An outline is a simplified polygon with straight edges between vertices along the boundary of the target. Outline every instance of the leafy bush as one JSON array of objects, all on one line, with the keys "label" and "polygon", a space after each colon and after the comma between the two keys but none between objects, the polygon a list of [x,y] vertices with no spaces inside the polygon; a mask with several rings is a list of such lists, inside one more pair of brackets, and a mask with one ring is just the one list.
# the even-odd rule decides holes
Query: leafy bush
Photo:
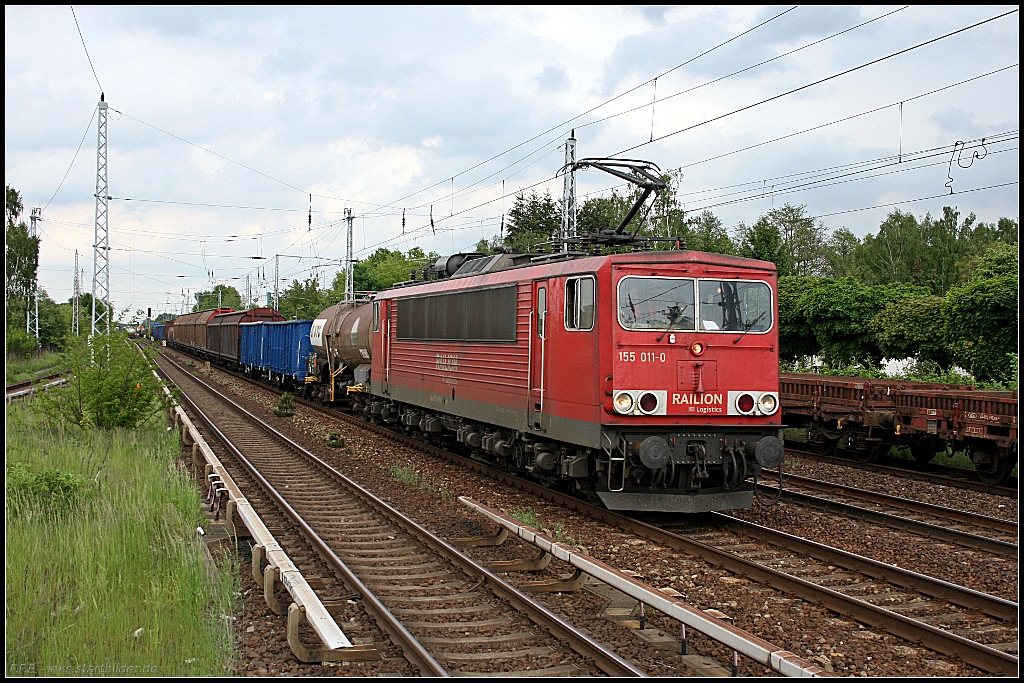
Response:
[{"label": "leafy bush", "polygon": [[946,332],[953,360],[980,380],[1017,381],[1014,367],[1014,377],[1008,377],[1007,354],[1017,354],[1018,302],[1018,277],[1014,274],[985,278],[977,278],[966,284],[950,290],[945,308]]},{"label": "leafy bush", "polygon": [[889,302],[881,312],[870,321],[869,328],[874,332],[879,350],[887,358],[898,359],[911,357],[945,367],[951,364],[945,332],[945,298],[937,296],[924,296]]},{"label": "leafy bush", "polygon": [[290,393],[286,392],[282,394],[282,395],[277,406],[273,411],[276,416],[281,417],[290,417],[294,415],[294,398]]},{"label": "leafy bush", "polygon": [[6,494],[9,510],[15,512],[27,505],[57,513],[63,513],[77,508],[82,499],[94,491],[95,487],[75,473],[46,468],[33,475],[25,463],[15,463],[5,466]]},{"label": "leafy bush", "polygon": [[130,344],[126,333],[116,332],[107,335],[97,335],[89,339],[71,337],[60,366],[70,372],[69,382],[62,387],[53,389],[41,395],[39,401],[40,408],[54,421],[71,423],[86,429],[97,428],[105,430],[122,429],[135,429],[163,407],[164,397],[158,380],[153,374],[149,359],[155,351],[139,352],[137,347]]}]

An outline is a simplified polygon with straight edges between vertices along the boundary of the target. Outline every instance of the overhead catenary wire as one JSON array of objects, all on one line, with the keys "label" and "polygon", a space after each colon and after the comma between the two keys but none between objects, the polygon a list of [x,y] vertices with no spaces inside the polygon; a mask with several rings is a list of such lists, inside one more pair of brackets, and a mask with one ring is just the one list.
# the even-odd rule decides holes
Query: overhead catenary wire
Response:
[{"label": "overhead catenary wire", "polygon": [[[708,51],[661,74],[571,119],[520,144],[484,161],[457,175],[461,175],[505,154],[558,128],[563,128],[579,118],[633,91],[650,83],[655,84],[655,96],[653,102],[649,104],[644,104],[594,121],[574,125],[577,129],[612,119],[649,106],[652,107],[651,140],[653,141],[654,116],[653,103],[661,102],[693,91],[700,88],[737,75],[791,55],[802,50],[824,42],[877,21],[888,17],[909,7],[905,6],[891,11],[807,44],[785,53],[693,87],[662,98],[658,100],[656,96],[657,80],[679,68],[743,35],[740,34]],[[502,168],[460,190],[456,196],[460,196],[466,194],[468,190],[512,167],[556,142],[560,145],[560,140],[565,131],[561,131],[551,140]],[[746,34],[764,25],[767,21],[750,29]],[[439,186],[439,182],[427,189]],[[784,12],[771,19],[782,16]],[[401,198],[406,199],[414,194]]]},{"label": "overhead catenary wire", "polygon": [[98,109],[98,105],[94,106],[90,120],[73,157],[64,175],[54,192],[44,206],[43,211],[47,208],[60,190],[67,178],[74,164],[88,134]]},{"label": "overhead catenary wire", "polygon": [[104,89],[100,83],[99,79],[89,53],[75,12],[72,5],[71,9],[76,26],[88,61],[98,87],[102,94]]},{"label": "overhead catenary wire", "polygon": [[694,129],[782,98],[871,66],[984,25],[1018,12],[1018,8],[1003,13],[947,33],[942,35],[836,73],[828,76],[739,108],[658,137],[651,141],[644,141],[608,156],[615,157],[635,150],[639,148]]}]

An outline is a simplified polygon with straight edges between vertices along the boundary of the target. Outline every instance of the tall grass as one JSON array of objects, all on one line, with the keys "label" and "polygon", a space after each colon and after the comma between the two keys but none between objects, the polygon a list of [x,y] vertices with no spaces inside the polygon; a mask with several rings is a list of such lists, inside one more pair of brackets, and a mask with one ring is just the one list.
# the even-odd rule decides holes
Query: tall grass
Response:
[{"label": "tall grass", "polygon": [[43,370],[55,370],[60,362],[60,355],[52,352],[43,352],[42,354],[10,352],[6,355],[5,371],[6,385],[34,378],[43,374],[48,374]]},{"label": "tall grass", "polygon": [[47,424],[29,405],[7,408],[6,572],[6,655],[8,674],[73,675],[223,675],[233,670],[232,604],[237,571],[214,572],[205,564],[196,528],[203,523],[198,492],[176,460],[179,450],[176,432],[167,430],[162,415],[134,432],[70,431]]}]

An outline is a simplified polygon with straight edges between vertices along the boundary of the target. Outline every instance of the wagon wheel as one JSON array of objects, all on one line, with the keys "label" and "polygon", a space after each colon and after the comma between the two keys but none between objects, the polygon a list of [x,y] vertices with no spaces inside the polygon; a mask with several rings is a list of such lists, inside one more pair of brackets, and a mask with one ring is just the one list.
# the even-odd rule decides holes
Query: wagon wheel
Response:
[{"label": "wagon wheel", "polygon": [[976,465],[976,473],[980,481],[986,485],[995,486],[1001,485],[1005,483],[1009,477],[1013,464],[1007,454],[1001,450],[992,454],[991,460],[995,462]]},{"label": "wagon wheel", "polygon": [[936,453],[936,445],[933,440],[929,439],[915,442],[910,445],[910,451],[915,461],[922,464],[930,462],[934,457]]},{"label": "wagon wheel", "polygon": [[855,448],[853,452],[854,457],[857,461],[865,464],[874,462],[878,457],[882,449],[882,443],[875,441],[873,442],[867,442],[865,448]]},{"label": "wagon wheel", "polygon": [[809,439],[808,444],[816,454],[824,456],[832,454],[835,451],[838,440],[830,438],[822,431],[815,430]]}]

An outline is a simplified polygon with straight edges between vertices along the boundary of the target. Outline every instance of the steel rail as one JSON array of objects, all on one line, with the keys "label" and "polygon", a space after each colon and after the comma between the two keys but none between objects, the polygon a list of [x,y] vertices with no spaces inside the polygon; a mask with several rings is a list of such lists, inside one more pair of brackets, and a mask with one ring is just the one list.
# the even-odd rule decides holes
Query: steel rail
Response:
[{"label": "steel rail", "polygon": [[[985,528],[991,530],[1018,533],[1018,523],[1013,521],[932,504],[873,491],[839,484],[818,479],[789,474],[784,474],[786,483],[796,483],[820,490],[831,491],[862,500],[888,505]],[[774,472],[768,471],[768,475],[775,476]]]},{"label": "steel rail", "polygon": [[[554,636],[567,642],[574,651],[593,660],[602,671],[614,676],[646,677],[645,673],[526,595],[480,564],[463,554],[443,540],[359,485],[228,397],[202,380],[191,375],[178,366],[180,371],[189,374],[190,378],[256,425],[282,442],[314,464],[349,491],[385,515],[440,555],[469,574],[483,579],[497,596],[506,600],[515,608],[527,614],[533,622],[546,629]],[[262,476],[256,475],[276,500],[285,501]],[[348,570],[361,595],[373,594]],[[299,524],[305,533],[320,537],[303,521]],[[320,539],[334,561],[345,565]],[[289,505],[290,514],[302,519]],[[424,648],[422,653],[434,660]],[[218,430],[219,438],[226,439]],[[403,626],[395,619],[396,623],[405,631]],[[448,675],[444,672],[430,675]],[[381,609],[388,609],[380,602]],[[421,644],[413,638],[420,649]]]},{"label": "steel rail", "polygon": [[428,452],[536,495],[620,527],[677,550],[681,550],[708,562],[824,606],[833,611],[866,623],[913,642],[918,642],[937,652],[958,657],[985,672],[1016,677],[1018,668],[1017,657],[886,609],[799,578],[685,537],[527,481],[483,464],[336,411],[302,400],[303,404],[325,414],[344,420],[399,442]]},{"label": "steel rail", "polygon": [[8,393],[30,386],[63,376],[66,372],[56,372],[33,378],[5,385],[5,391]]},{"label": "steel rail", "polygon": [[[794,491],[783,488],[781,496],[783,500],[797,504],[881,524],[886,526],[963,546],[985,551],[1001,557],[1019,558],[1019,546],[1010,542],[948,528],[931,523],[918,521],[892,514]],[[774,492],[778,491],[778,486],[763,486]]]},{"label": "steel rail", "polygon": [[[682,536],[525,480],[471,459],[444,450],[343,413],[303,399],[296,399],[299,403],[314,410],[357,426],[395,441],[430,453],[535,495],[627,530],[677,550],[683,551],[734,572],[824,606],[833,611],[879,628],[912,642],[918,642],[937,652],[956,657],[986,672],[1015,677],[1018,671],[1017,657],[886,609],[757,563],[753,561]],[[231,373],[255,385],[276,393],[280,392],[259,382]]]},{"label": "steel rail", "polygon": [[718,524],[731,530],[770,544],[800,552],[848,570],[864,574],[872,578],[915,590],[929,596],[944,599],[960,606],[979,610],[990,616],[1007,621],[1017,620],[1019,608],[1018,603],[863,556],[721,513],[710,513]]},{"label": "steel rail", "polygon": [[[841,465],[863,470],[952,487],[976,491],[993,495],[1016,497],[1018,493],[1017,485],[992,486],[970,478],[973,473],[969,470],[958,468],[950,468],[964,473],[965,476],[953,476],[924,471],[909,467],[898,467],[877,463],[862,463],[855,460],[828,455],[824,455],[791,447],[794,441],[790,441],[786,451],[790,454],[807,459]],[[1009,480],[1015,482],[1016,478]]]},{"label": "steel rail", "polygon": [[[300,528],[302,534],[318,553],[342,576],[348,590],[360,595],[365,608],[402,651],[406,658],[426,676],[450,677],[450,675],[379,599],[334,552],[322,538],[262,475],[215,423],[177,383],[163,371],[164,376],[181,389],[181,397],[259,484],[290,520]],[[221,394],[193,376],[168,357],[169,362],[179,371],[233,407],[240,408]],[[250,414],[242,408],[240,413],[248,418]]]}]

